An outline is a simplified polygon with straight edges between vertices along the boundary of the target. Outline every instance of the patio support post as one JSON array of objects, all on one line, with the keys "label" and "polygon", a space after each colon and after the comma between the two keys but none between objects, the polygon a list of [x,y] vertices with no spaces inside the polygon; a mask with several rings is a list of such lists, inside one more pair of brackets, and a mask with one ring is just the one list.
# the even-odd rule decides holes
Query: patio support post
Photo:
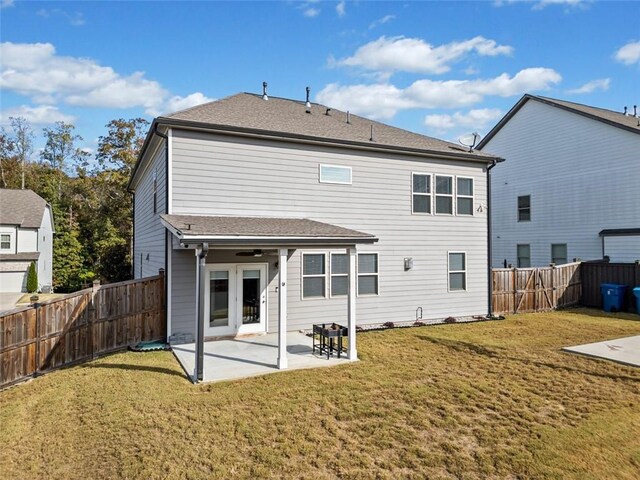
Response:
[{"label": "patio support post", "polygon": [[195,383],[203,380],[204,341],[204,323],[205,301],[206,273],[206,259],[208,251],[208,243],[203,243],[201,247],[196,249],[197,263],[197,287],[196,291],[197,313],[197,318],[195,358],[195,366],[194,379]]},{"label": "patio support post", "polygon": [[357,261],[357,250],[355,246],[348,248],[348,261],[349,259],[348,274],[349,283],[348,290],[348,313],[347,317],[348,329],[348,342],[347,357],[352,361],[357,360],[356,335],[356,306],[357,284],[357,273],[356,269]]},{"label": "patio support post", "polygon": [[279,272],[278,280],[279,306],[278,329],[278,356],[277,365],[279,369],[284,369],[288,368],[287,349],[287,273],[288,249],[282,247],[279,251]]}]

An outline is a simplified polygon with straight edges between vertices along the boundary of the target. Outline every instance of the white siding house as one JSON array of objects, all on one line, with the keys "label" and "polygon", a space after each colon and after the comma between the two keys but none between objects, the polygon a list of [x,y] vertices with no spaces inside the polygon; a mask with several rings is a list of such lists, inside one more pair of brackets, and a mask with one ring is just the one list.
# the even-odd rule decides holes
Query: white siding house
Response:
[{"label": "white siding house", "polygon": [[[203,321],[204,337],[309,329],[314,323],[337,322],[348,326],[414,321],[437,322],[449,316],[464,317],[488,314],[487,169],[499,159],[489,154],[469,152],[453,144],[412,133],[319,105],[249,94],[238,95],[155,119],[129,184],[135,203],[134,248],[134,276],[155,274],[160,266],[166,269],[168,288],[168,334],[196,334],[198,321]],[[156,177],[158,204],[153,214],[151,186]],[[355,357],[355,335],[349,353]]]},{"label": "white siding house", "polygon": [[53,222],[51,208],[42,198],[30,190],[0,189],[0,293],[13,293],[26,292],[27,274],[30,263],[35,262],[37,267],[39,290],[50,291],[52,284],[52,262]]},{"label": "white siding house", "polygon": [[631,115],[543,97],[525,95],[482,141],[479,147],[482,151],[501,156],[507,160],[492,172],[492,258],[494,267],[502,267],[505,263],[515,266],[545,266],[551,263],[562,263],[573,259],[594,260],[608,256],[612,262],[626,262],[640,259],[640,119]]}]

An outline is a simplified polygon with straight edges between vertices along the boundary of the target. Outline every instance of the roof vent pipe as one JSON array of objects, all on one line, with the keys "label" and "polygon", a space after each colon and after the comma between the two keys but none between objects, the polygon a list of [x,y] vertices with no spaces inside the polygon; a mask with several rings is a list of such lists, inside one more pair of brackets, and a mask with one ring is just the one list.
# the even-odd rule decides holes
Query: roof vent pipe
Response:
[{"label": "roof vent pipe", "polygon": [[263,92],[262,99],[266,101],[268,100],[267,91],[267,83],[266,81],[262,83],[263,87]]},{"label": "roof vent pipe", "polygon": [[346,123],[349,124],[351,123],[350,118],[350,113],[351,112],[347,111]]},{"label": "roof vent pipe", "polygon": [[638,118],[637,117],[637,105],[632,106],[634,107],[634,117]]},{"label": "roof vent pipe", "polygon": [[624,113],[623,113],[626,117],[627,113],[627,106],[624,106]]},{"label": "roof vent pipe", "polygon": [[311,113],[311,104],[309,99],[310,93],[310,87],[307,86],[306,89],[306,105],[305,103],[306,109],[306,113]]},{"label": "roof vent pipe", "polygon": [[370,141],[374,142],[375,141],[374,136],[374,126],[375,125],[371,124],[371,130]]}]

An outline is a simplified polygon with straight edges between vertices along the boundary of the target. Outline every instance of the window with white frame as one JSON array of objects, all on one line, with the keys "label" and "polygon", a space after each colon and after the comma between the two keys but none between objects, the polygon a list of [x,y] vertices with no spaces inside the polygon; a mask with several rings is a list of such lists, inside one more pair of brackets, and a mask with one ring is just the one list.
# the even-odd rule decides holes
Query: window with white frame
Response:
[{"label": "window with white frame", "polygon": [[558,265],[567,263],[567,244],[551,244],[551,263]]},{"label": "window with white frame", "polygon": [[431,214],[431,175],[427,174],[412,173],[412,213],[424,213]]},{"label": "window with white frame", "polygon": [[474,193],[473,178],[461,177],[457,177],[456,194],[456,206],[458,215],[473,215],[473,198]]},{"label": "window with white frame", "polygon": [[378,279],[379,275],[378,268],[378,253],[360,253],[358,256],[358,295],[378,295]]},{"label": "window with white frame", "polygon": [[302,293],[303,298],[324,298],[326,295],[326,279],[325,254],[308,253],[303,253],[302,258],[303,262],[302,277],[303,288]]},{"label": "window with white frame", "polygon": [[11,251],[12,249],[12,235],[9,233],[1,233],[0,236],[0,250],[5,251]]},{"label": "window with white frame", "polygon": [[462,252],[448,252],[448,271],[449,291],[453,291],[466,290],[466,253]]},{"label": "window with white frame", "polygon": [[351,167],[334,165],[321,164],[319,167],[319,181],[323,183],[348,184],[352,184],[352,171]]},{"label": "window with white frame", "polygon": [[453,214],[453,177],[449,176],[435,175],[435,214]]},{"label": "window with white frame", "polygon": [[344,296],[348,294],[349,281],[348,277],[349,259],[348,254],[338,253],[331,253],[330,270],[331,283],[330,286],[330,293],[331,297]]},{"label": "window with white frame", "polygon": [[531,268],[531,263],[530,244],[517,244],[517,264],[518,268]]},{"label": "window with white frame", "polygon": [[518,196],[517,200],[518,214],[518,222],[525,221],[531,221],[531,198],[529,194],[524,196]]}]

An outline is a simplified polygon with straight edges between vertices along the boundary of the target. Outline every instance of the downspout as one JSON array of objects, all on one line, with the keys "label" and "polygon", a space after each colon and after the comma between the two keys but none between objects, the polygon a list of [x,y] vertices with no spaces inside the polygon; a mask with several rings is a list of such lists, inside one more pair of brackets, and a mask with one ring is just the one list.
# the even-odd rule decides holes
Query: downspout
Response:
[{"label": "downspout", "polygon": [[487,168],[487,203],[488,207],[487,222],[487,249],[488,269],[487,273],[488,283],[488,310],[487,319],[504,319],[504,316],[493,316],[493,303],[492,295],[493,291],[492,260],[492,240],[491,217],[492,212],[491,201],[491,170],[499,163],[505,162],[501,157],[493,160],[491,164]]}]

